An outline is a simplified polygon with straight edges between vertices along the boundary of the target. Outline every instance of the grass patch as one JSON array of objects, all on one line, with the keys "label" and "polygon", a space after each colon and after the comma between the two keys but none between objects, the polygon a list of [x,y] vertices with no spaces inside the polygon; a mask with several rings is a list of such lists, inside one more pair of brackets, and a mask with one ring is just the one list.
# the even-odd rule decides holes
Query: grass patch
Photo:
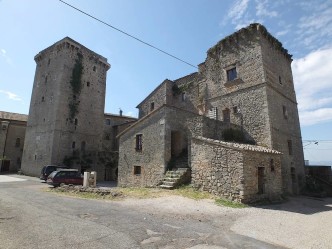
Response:
[{"label": "grass patch", "polygon": [[215,203],[218,205],[227,207],[236,208],[244,208],[248,207],[248,205],[241,203],[231,201],[226,199],[218,198],[219,199],[215,199]]},{"label": "grass patch", "polygon": [[120,192],[124,195],[128,197],[141,199],[148,198],[155,198],[167,195],[166,191],[162,190],[163,189],[154,188],[132,187],[128,187],[124,188],[120,187],[117,187],[116,190]]},{"label": "grass patch", "polygon": [[241,203],[233,202],[229,200],[217,197],[207,192],[203,191],[197,190],[190,185],[185,185],[173,190],[167,190],[158,188],[128,187],[120,187],[112,188],[111,193],[95,192],[85,192],[68,190],[60,188],[49,188],[45,191],[54,192],[66,196],[81,198],[90,199],[116,200],[122,200],[127,197],[140,199],[155,198],[166,196],[170,196],[175,195],[184,197],[196,200],[209,199],[214,199],[216,204],[222,206],[234,208],[244,208],[249,206]]},{"label": "grass patch", "polygon": [[177,189],[172,190],[174,194],[178,195],[192,199],[196,200],[207,199],[213,199],[214,197],[213,195],[207,192],[201,191],[195,189],[191,186],[189,185],[185,185],[183,186],[182,186]]}]

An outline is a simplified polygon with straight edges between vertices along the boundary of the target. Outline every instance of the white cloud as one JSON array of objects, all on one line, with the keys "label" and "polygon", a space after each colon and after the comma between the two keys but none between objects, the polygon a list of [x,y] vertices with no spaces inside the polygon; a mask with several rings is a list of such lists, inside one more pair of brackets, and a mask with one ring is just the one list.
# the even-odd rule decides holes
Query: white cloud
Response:
[{"label": "white cloud", "polygon": [[4,49],[2,49],[0,50],[2,55],[5,55],[6,54],[6,50]]},{"label": "white cloud", "polygon": [[312,49],[316,48],[321,47],[327,44],[331,44],[330,42],[332,38],[332,4],[331,6],[332,1],[331,1],[320,4],[312,3],[311,4],[307,3],[308,4],[303,5],[306,9],[310,9],[309,15],[301,17],[298,24],[298,28],[299,28],[297,32],[298,36],[297,41],[306,46],[307,48]]},{"label": "white cloud", "polygon": [[0,90],[0,93],[6,95],[7,98],[11,100],[18,101],[24,101],[16,94],[8,91],[2,90]]},{"label": "white cloud", "polygon": [[232,6],[229,11],[227,16],[229,16],[227,17],[236,21],[242,18],[244,14],[248,7],[249,0],[237,0]]},{"label": "white cloud", "polygon": [[300,112],[300,117],[301,125],[303,126],[307,126],[316,124],[329,121],[332,121],[332,108],[322,108],[312,111]]},{"label": "white cloud", "polygon": [[256,16],[262,17],[266,16],[267,17],[274,17],[278,16],[278,13],[276,11],[272,11],[268,10],[268,1],[266,0],[256,0]]},{"label": "white cloud", "polygon": [[301,125],[310,125],[328,121],[332,121],[332,95],[331,97],[332,87],[331,73],[332,63],[332,46],[331,48],[318,50],[310,53],[302,58],[294,60],[292,66],[297,97],[299,105],[299,112],[301,123]]}]

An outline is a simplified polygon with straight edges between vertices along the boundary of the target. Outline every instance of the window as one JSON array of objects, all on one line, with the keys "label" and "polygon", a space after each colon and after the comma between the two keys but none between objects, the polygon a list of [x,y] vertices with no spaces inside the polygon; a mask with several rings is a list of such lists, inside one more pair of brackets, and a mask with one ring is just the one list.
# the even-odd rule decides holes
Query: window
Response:
[{"label": "window", "polygon": [[274,172],[275,170],[274,163],[274,159],[270,159],[270,166],[271,172]]},{"label": "window", "polygon": [[154,109],[154,102],[151,102],[150,105],[150,111],[153,111]]},{"label": "window", "polygon": [[96,70],[96,66],[94,66],[93,69],[94,73]]},{"label": "window", "polygon": [[236,67],[232,68],[228,70],[227,71],[227,81],[232,81],[236,79],[237,78],[237,74]]},{"label": "window", "polygon": [[283,106],[283,113],[284,119],[288,119],[288,112],[286,106]]},{"label": "window", "polygon": [[46,101],[45,100],[44,96],[42,96],[42,102]]},{"label": "window", "polygon": [[288,145],[288,151],[289,155],[292,155],[293,154],[292,145],[292,140],[289,140],[287,141]]},{"label": "window", "polygon": [[141,175],[141,166],[134,166],[134,175]]},{"label": "window", "polygon": [[90,82],[88,80],[87,85],[88,88],[90,86]]},{"label": "window", "polygon": [[230,123],[230,111],[227,107],[224,111],[223,109],[223,121],[226,123]]},{"label": "window", "polygon": [[181,96],[181,100],[184,102],[186,98],[186,93],[184,92],[182,92]]},{"label": "window", "polygon": [[20,140],[21,142],[20,138],[16,138],[15,147],[20,147]]},{"label": "window", "polygon": [[48,67],[50,65],[51,59],[49,57],[48,62]]},{"label": "window", "polygon": [[296,183],[296,171],[294,167],[291,167],[291,178],[293,183]]},{"label": "window", "polygon": [[217,117],[217,107],[213,107],[209,109],[209,111],[208,115],[210,119],[215,119],[216,121]]},{"label": "window", "polygon": [[234,106],[233,108],[233,112],[234,114],[238,114],[239,112],[239,110],[237,106]]},{"label": "window", "polygon": [[111,135],[107,134],[106,133],[105,140],[110,140],[110,136]]},{"label": "window", "polygon": [[138,134],[137,136],[136,134],[136,151],[142,151],[142,134]]},{"label": "window", "polygon": [[110,125],[111,124],[111,120],[110,119],[106,119],[105,123],[106,125]]},{"label": "window", "polygon": [[279,78],[279,84],[282,85],[282,80],[280,75]]},{"label": "window", "polygon": [[76,117],[74,123],[76,126],[78,123],[78,119]]},{"label": "window", "polygon": [[45,79],[45,84],[46,84],[48,80],[48,76],[46,76]]},{"label": "window", "polygon": [[76,144],[74,140],[72,143],[72,148],[74,149]]}]

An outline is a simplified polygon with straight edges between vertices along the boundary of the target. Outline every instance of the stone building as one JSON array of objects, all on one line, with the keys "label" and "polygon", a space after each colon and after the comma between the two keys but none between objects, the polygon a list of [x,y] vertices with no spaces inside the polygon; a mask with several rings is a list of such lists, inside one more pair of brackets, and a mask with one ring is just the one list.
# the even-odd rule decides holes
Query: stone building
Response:
[{"label": "stone building", "polygon": [[0,154],[0,172],[15,172],[21,168],[21,164],[23,148],[25,136],[25,129],[27,121],[27,115],[0,111]]},{"label": "stone building", "polygon": [[[177,161],[186,161],[187,165],[192,171],[192,183],[198,187],[240,201],[249,202],[267,198],[276,198],[283,192],[296,194],[303,187],[304,175],[304,163],[300,129],[296,99],[291,68],[291,56],[278,40],[273,37],[261,24],[252,24],[227,37],[208,50],[206,60],[199,65],[199,71],[176,80],[165,80],[137,106],[139,110],[139,121],[119,134],[120,139],[119,162],[119,184],[123,186],[156,186],[160,184],[167,169],[171,168],[170,164],[176,167]],[[240,134],[241,142],[256,144],[248,147],[239,147],[235,144],[227,145],[217,142],[226,138],[227,134],[236,137]]]},{"label": "stone building", "polygon": [[90,50],[68,37],[66,37],[42,51],[35,56],[36,70],[30,106],[22,164],[23,173],[37,176],[44,165],[53,164],[58,165],[62,164],[65,158],[88,156],[92,168],[99,171],[95,160],[96,154],[101,148],[103,134],[106,81],[106,73],[110,66],[105,58]]}]

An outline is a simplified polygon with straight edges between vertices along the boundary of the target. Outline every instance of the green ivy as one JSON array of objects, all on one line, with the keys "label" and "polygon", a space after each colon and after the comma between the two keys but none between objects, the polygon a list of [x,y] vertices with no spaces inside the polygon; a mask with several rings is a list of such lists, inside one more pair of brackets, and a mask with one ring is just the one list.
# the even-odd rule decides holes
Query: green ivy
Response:
[{"label": "green ivy", "polygon": [[[72,90],[73,95],[78,96],[79,95],[81,91],[82,85],[81,81],[83,72],[83,63],[82,65],[83,56],[81,53],[77,53],[77,59],[75,60],[75,64],[73,69],[71,78],[70,83]],[[73,120],[76,115],[78,112],[78,108],[79,102],[77,97],[77,98],[70,101],[69,104],[69,114],[70,120]]]}]

